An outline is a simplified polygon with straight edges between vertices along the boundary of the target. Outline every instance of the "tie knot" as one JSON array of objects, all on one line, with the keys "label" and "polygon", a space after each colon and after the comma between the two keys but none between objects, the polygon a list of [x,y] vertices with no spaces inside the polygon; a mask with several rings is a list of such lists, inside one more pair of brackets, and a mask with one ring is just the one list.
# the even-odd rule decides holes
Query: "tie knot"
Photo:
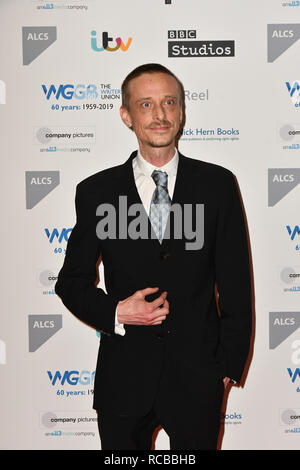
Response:
[{"label": "tie knot", "polygon": [[165,188],[167,188],[167,185],[168,175],[166,172],[159,170],[154,170],[151,175],[154,181],[157,186],[161,186]]}]

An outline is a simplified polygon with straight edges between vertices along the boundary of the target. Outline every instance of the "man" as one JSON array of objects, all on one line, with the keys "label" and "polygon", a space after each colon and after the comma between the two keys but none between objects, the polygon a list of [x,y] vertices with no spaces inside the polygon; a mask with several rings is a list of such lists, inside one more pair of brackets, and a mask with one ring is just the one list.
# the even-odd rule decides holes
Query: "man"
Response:
[{"label": "man", "polygon": [[[136,134],[139,148],[125,163],[102,171],[82,181],[77,187],[76,200],[77,222],[69,239],[65,260],[56,285],[56,291],[67,308],[81,320],[102,332],[95,379],[94,407],[98,412],[98,420],[102,449],[150,449],[154,429],[160,424],[169,436],[171,449],[216,449],[224,389],[230,380],[240,382],[249,349],[251,322],[251,288],[247,239],[242,208],[233,174],[222,167],[186,157],[178,152],[176,143],[184,118],[183,87],[174,74],[160,64],[146,64],[132,71],[123,82],[121,114],[122,121]],[[100,255],[104,266],[106,291],[96,287],[97,277],[96,265]]]}]

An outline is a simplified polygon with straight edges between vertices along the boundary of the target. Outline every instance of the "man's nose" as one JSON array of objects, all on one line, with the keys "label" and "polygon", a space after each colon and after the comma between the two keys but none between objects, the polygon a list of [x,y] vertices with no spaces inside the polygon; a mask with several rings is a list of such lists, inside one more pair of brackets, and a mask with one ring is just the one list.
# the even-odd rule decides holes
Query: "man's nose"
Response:
[{"label": "man's nose", "polygon": [[163,106],[164,105],[158,104],[155,107],[154,105],[153,114],[153,118],[161,121],[165,119],[165,110]]}]

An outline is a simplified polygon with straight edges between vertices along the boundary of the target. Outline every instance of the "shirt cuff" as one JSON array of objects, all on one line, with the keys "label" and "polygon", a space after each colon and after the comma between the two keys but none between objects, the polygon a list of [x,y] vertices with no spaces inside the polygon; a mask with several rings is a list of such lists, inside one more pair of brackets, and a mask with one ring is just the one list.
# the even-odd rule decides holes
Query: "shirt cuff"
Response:
[{"label": "shirt cuff", "polygon": [[126,332],[123,324],[120,324],[117,319],[117,307],[115,310],[115,326],[114,330],[116,334],[118,334],[122,336],[124,336]]}]

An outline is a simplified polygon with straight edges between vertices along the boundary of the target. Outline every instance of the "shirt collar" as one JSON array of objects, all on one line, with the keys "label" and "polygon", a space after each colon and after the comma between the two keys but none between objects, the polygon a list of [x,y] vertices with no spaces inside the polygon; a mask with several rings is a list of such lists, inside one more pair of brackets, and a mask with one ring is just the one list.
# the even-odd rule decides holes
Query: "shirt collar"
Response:
[{"label": "shirt collar", "polygon": [[150,178],[152,173],[155,169],[159,170],[164,171],[169,175],[167,176],[176,175],[179,157],[177,148],[175,148],[175,152],[174,155],[171,160],[161,167],[157,167],[153,165],[146,160],[144,158],[141,154],[139,150],[138,149],[137,155],[136,162],[140,172],[144,174],[146,176],[150,176]]}]

